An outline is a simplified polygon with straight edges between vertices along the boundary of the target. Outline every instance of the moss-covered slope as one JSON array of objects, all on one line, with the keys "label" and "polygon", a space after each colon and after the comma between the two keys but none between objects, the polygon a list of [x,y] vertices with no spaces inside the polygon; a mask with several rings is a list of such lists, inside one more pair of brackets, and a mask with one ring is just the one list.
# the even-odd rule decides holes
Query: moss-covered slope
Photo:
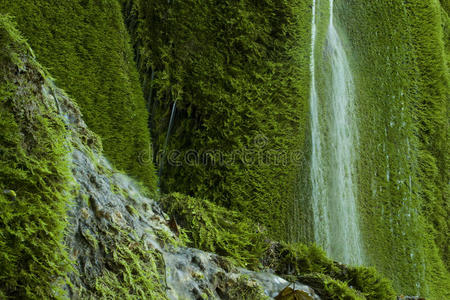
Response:
[{"label": "moss-covered slope", "polygon": [[60,294],[58,279],[64,280],[69,268],[69,262],[63,244],[63,233],[66,225],[65,217],[71,189],[71,182],[69,158],[70,145],[65,141],[68,131],[58,113],[56,103],[49,97],[43,97],[42,87],[46,80],[46,75],[36,62],[28,46],[16,30],[10,18],[0,14],[0,187],[0,299],[11,297],[15,299],[47,299]]},{"label": "moss-covered slope", "polygon": [[77,101],[89,127],[101,136],[106,156],[119,168],[147,184],[152,189],[156,187],[156,179],[153,165],[150,156],[150,140],[147,124],[148,115],[145,106],[127,32],[123,23],[119,1],[100,1],[84,0],[68,1],[48,0],[38,1],[18,0],[10,1],[2,0],[0,4],[0,12],[14,16],[20,29],[37,55],[38,60],[50,70],[58,85]]},{"label": "moss-covered slope", "polygon": [[359,115],[360,153],[358,177],[360,206],[362,217],[362,225],[369,262],[392,278],[398,291],[409,294],[419,294],[431,299],[445,299],[450,297],[447,287],[450,285],[449,264],[449,245],[448,162],[449,158],[448,143],[448,113],[449,91],[448,54],[448,16],[444,6],[433,0],[416,0],[412,1],[372,1],[368,3],[357,1],[337,1],[340,23],[347,34],[349,52],[353,58],[352,65],[355,75]]},{"label": "moss-covered slope", "polygon": [[300,166],[304,158],[307,117],[307,102],[309,87],[309,50],[311,9],[308,1],[244,1],[234,2],[212,1],[133,1],[124,1],[124,11],[137,53],[137,61],[148,103],[151,108],[152,128],[156,151],[163,152],[173,103],[177,101],[174,123],[164,161],[161,180],[163,191],[177,191],[204,198],[238,210],[268,228],[271,233],[281,239],[295,238],[300,216],[294,206],[299,179]]}]

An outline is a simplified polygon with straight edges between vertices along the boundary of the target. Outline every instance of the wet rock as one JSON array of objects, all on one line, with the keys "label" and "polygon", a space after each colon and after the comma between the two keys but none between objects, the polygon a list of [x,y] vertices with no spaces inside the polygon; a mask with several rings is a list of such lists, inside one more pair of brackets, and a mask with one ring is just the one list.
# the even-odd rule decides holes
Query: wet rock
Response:
[{"label": "wet rock", "polygon": [[304,294],[309,296],[312,299],[320,299],[320,298],[311,287],[298,282],[291,283],[282,278],[279,277],[271,273],[263,272],[253,272],[243,269],[239,270],[245,274],[249,274],[253,278],[259,282],[264,288],[266,294],[273,298],[280,294],[282,290],[290,286],[296,291],[300,291]]},{"label": "wet rock", "polygon": [[[237,268],[228,259],[195,249],[172,246],[170,240],[176,240],[176,231],[166,215],[161,211],[156,202],[139,194],[131,179],[121,175],[114,175],[108,178],[105,174],[100,174],[86,153],[75,150],[73,156],[73,169],[80,190],[70,213],[72,225],[78,224],[79,230],[69,232],[79,232],[67,237],[67,242],[76,261],[77,274],[71,274],[70,277],[76,288],[67,287],[72,298],[80,297],[76,290],[93,290],[97,276],[101,276],[106,272],[121,272],[121,266],[117,264],[114,254],[118,243],[124,243],[119,237],[123,232],[128,232],[126,248],[131,251],[145,245],[144,249],[160,252],[164,261],[161,271],[167,288],[166,292],[169,299],[206,299],[210,296],[214,299],[238,299],[244,290],[253,294],[254,299],[261,299],[265,297],[274,297],[291,283],[271,273],[259,273]],[[312,290],[305,287],[304,291],[314,299],[319,299]],[[113,173],[110,166],[105,165],[101,168]],[[82,195],[89,195],[89,207],[86,202]],[[119,188],[124,193],[114,193],[114,187]],[[169,240],[161,242],[162,236]],[[103,158],[96,158],[101,162]]]}]

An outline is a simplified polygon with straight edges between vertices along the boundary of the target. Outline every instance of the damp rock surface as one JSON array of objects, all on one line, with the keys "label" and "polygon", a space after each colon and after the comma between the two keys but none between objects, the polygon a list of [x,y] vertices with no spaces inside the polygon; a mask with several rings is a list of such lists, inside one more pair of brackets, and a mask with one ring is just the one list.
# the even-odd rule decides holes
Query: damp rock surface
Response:
[{"label": "damp rock surface", "polygon": [[[68,294],[73,299],[95,297],[102,293],[99,289],[99,279],[112,272],[118,278],[126,278],[128,268],[115,256],[120,255],[120,248],[124,246],[128,250],[134,247],[151,252],[156,267],[155,282],[168,299],[267,299],[274,298],[291,283],[271,273],[263,272],[255,272],[236,267],[228,259],[196,249],[184,247],[169,227],[169,217],[161,210],[156,201],[142,194],[137,184],[130,178],[116,171],[105,158],[91,149],[76,149],[72,150],[72,172],[77,184],[77,195],[69,211],[70,227],[66,242],[77,271],[69,275],[74,287],[67,287]],[[296,288],[304,291],[314,299],[320,299],[311,288],[297,283]]]}]

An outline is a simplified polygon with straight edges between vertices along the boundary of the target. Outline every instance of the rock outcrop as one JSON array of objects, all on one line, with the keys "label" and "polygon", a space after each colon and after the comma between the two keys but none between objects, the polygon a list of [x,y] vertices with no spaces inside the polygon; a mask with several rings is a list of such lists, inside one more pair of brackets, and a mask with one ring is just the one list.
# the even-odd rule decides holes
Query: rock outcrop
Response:
[{"label": "rock outcrop", "polygon": [[[184,247],[169,227],[169,218],[159,207],[155,201],[143,195],[136,183],[126,176],[118,172],[98,153],[93,150],[82,146],[83,150],[75,148],[72,153],[73,171],[74,178],[78,184],[78,194],[69,212],[70,229],[66,241],[77,270],[69,276],[74,286],[67,289],[71,298],[82,298],[104,293],[98,286],[106,275],[115,277],[119,282],[123,280],[127,272],[126,261],[130,264],[136,263],[121,255],[135,251],[142,252],[142,258],[154,260],[154,267],[146,270],[152,272],[154,289],[170,299],[253,299],[277,296],[281,290],[289,286],[289,282],[271,273],[255,272],[236,267],[227,259],[204,251]],[[294,288],[302,291],[313,299],[319,299],[311,288],[297,283]],[[68,120],[78,120],[71,125],[80,126],[81,122],[68,107],[63,107]],[[131,285],[130,290],[139,288]],[[140,265],[143,270],[147,267]]]}]

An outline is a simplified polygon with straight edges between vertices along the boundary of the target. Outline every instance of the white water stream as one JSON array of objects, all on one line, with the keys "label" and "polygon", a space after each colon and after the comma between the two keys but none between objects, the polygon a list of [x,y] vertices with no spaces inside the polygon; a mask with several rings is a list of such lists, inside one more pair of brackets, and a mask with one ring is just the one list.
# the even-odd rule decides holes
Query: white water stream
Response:
[{"label": "white water stream", "polygon": [[363,257],[358,223],[357,202],[357,192],[355,180],[355,158],[357,146],[357,131],[353,105],[354,97],[354,87],[353,78],[343,44],[333,20],[333,0],[330,0],[330,15],[326,38],[326,54],[324,63],[330,64],[330,74],[326,74],[329,93],[323,94],[326,99],[320,99],[317,87],[316,61],[315,54],[317,38],[318,24],[317,0],[313,1],[311,72],[310,110],[311,116],[312,149],[311,166],[312,198],[312,205],[314,221],[314,237],[317,244],[323,247],[328,254],[334,259],[344,263],[358,265],[363,263]]}]

